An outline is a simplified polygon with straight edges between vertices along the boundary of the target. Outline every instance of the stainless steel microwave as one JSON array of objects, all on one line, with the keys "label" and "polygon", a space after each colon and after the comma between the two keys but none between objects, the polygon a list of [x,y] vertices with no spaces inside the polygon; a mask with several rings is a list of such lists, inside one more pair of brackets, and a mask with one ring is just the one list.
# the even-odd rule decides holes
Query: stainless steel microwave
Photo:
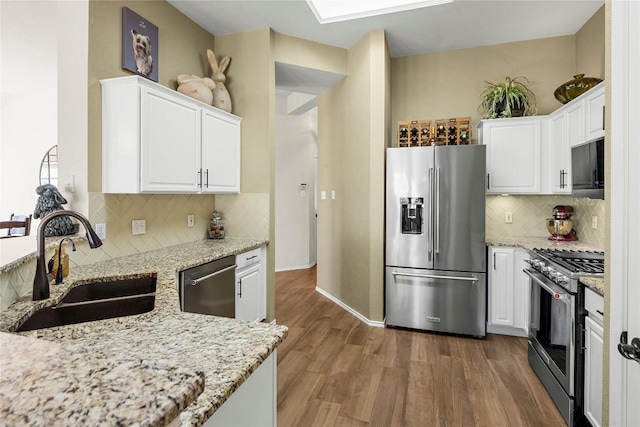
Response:
[{"label": "stainless steel microwave", "polygon": [[604,159],[605,155],[604,150],[604,138],[600,138],[571,148],[572,173],[572,195],[576,197],[587,197],[593,199],[604,199],[605,176]]}]

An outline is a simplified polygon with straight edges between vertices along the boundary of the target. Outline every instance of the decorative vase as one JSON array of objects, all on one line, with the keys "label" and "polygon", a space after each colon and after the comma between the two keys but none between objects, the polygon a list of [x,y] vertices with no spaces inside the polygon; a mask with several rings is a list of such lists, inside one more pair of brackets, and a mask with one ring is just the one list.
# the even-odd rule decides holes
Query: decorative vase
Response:
[{"label": "decorative vase", "polygon": [[574,75],[574,79],[562,84],[555,90],[554,95],[557,100],[563,104],[564,104],[576,98],[601,82],[601,79],[592,77],[584,77],[584,74]]}]

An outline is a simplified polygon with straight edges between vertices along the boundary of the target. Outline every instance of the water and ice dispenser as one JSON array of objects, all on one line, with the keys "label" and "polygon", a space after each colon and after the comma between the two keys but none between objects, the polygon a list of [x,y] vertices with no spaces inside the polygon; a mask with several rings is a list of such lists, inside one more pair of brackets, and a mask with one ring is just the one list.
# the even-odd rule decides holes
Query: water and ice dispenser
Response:
[{"label": "water and ice dispenser", "polygon": [[402,234],[423,234],[423,218],[424,198],[400,198],[401,210],[401,220]]}]

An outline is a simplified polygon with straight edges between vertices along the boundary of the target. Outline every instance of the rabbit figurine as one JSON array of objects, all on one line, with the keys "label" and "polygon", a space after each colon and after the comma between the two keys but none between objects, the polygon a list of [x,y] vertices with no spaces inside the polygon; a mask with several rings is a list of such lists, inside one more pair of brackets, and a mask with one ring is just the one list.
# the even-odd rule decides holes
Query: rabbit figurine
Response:
[{"label": "rabbit figurine", "polygon": [[213,91],[213,106],[227,112],[231,113],[232,109],[231,99],[228,91],[224,83],[226,79],[224,72],[229,65],[230,59],[228,56],[223,57],[220,62],[219,67],[214,53],[211,49],[207,49],[207,56],[212,69],[212,75],[211,79],[215,82],[215,88]]},{"label": "rabbit figurine", "polygon": [[212,91],[215,89],[216,85],[214,81],[208,78],[201,78],[197,76],[189,74],[180,74],[177,79],[178,86],[177,91],[192,98],[196,99],[208,105],[212,105],[213,97]]}]

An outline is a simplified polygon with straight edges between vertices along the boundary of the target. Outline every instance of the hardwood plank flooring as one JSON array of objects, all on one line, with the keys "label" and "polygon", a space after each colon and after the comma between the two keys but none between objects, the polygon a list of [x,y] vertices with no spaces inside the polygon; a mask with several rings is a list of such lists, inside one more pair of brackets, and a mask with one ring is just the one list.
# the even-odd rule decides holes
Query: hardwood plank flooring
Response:
[{"label": "hardwood plank flooring", "polygon": [[489,334],[484,340],[397,329],[369,327],[315,291],[316,267],[310,269],[276,273],[276,318],[278,323],[289,326],[289,336],[278,349],[278,425],[282,427],[297,426],[327,427],[332,426],[545,426],[566,426],[562,417],[528,363],[526,339]]}]

